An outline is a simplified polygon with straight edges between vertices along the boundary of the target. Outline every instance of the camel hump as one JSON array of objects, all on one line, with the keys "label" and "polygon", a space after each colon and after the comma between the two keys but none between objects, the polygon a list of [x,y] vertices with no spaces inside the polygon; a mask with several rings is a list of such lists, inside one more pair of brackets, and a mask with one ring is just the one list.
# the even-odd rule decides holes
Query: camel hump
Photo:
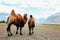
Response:
[{"label": "camel hump", "polygon": [[20,14],[16,14],[20,16],[22,15]]},{"label": "camel hump", "polygon": [[16,16],[15,11],[13,9],[11,12],[11,16],[12,15]]},{"label": "camel hump", "polygon": [[16,15],[20,18],[22,18],[21,14],[18,14]]},{"label": "camel hump", "polygon": [[17,20],[21,21],[22,19],[23,21],[23,16],[22,18],[21,14],[17,14]]},{"label": "camel hump", "polygon": [[29,18],[28,24],[35,25],[35,23],[34,19],[32,15],[30,15],[30,20]]},{"label": "camel hump", "polygon": [[34,18],[30,18],[31,23],[34,24]]}]

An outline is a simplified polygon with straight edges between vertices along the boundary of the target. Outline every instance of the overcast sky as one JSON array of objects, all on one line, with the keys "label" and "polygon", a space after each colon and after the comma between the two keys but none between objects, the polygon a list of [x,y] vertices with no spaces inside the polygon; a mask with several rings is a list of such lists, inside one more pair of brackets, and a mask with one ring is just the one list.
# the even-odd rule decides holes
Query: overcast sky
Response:
[{"label": "overcast sky", "polygon": [[28,15],[32,14],[35,18],[46,18],[51,15],[56,14],[54,13],[60,12],[60,0],[0,0],[0,12],[6,13],[10,13],[12,9],[14,9],[17,15],[18,13],[22,14],[27,13]]}]

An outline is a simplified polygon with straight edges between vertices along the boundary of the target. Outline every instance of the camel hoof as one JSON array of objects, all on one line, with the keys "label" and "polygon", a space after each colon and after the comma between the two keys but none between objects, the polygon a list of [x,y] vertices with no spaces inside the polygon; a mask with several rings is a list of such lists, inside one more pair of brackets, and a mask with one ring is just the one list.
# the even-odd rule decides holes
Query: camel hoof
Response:
[{"label": "camel hoof", "polygon": [[13,34],[8,34],[8,36],[13,36]]},{"label": "camel hoof", "polygon": [[34,34],[34,32],[31,33]]},{"label": "camel hoof", "polygon": [[18,32],[15,33],[18,34]]},{"label": "camel hoof", "polygon": [[10,35],[13,36],[13,34]]},{"label": "camel hoof", "polygon": [[8,36],[12,36],[10,35],[8,34]]},{"label": "camel hoof", "polygon": [[21,32],[20,35],[23,35]]},{"label": "camel hoof", "polygon": [[32,35],[30,32],[29,35]]}]

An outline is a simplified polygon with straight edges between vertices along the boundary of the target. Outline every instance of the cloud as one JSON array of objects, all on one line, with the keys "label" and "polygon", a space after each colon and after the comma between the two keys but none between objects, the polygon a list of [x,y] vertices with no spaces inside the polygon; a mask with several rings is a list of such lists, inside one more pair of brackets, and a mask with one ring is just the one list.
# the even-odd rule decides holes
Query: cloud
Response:
[{"label": "cloud", "polygon": [[12,4],[8,3],[10,4],[2,2],[1,4],[7,6],[19,6],[19,4]]},{"label": "cloud", "polygon": [[19,4],[18,1],[19,0],[4,0],[1,2],[5,3],[10,4]]},{"label": "cloud", "polygon": [[0,12],[6,12],[10,13],[13,8],[17,14],[18,13],[24,14],[26,12],[30,15],[31,14],[35,16],[33,17],[39,18],[43,17],[46,18],[51,15],[57,13],[55,12],[60,12],[60,0],[10,0],[6,1],[8,0],[2,0],[4,1],[0,0]]}]

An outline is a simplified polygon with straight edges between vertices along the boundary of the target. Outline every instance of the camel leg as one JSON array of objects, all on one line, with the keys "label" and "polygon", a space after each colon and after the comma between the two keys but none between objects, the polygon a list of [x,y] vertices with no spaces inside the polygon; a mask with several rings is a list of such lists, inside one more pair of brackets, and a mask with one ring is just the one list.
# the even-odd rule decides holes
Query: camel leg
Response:
[{"label": "camel leg", "polygon": [[7,28],[7,30],[8,36],[12,36],[13,35],[10,30],[11,24],[9,24]]},{"label": "camel leg", "polygon": [[18,34],[19,25],[18,27],[17,25],[17,29],[16,34]]},{"label": "camel leg", "polygon": [[24,35],[22,33],[22,27],[20,27],[20,35]]},{"label": "camel leg", "polygon": [[29,35],[33,35],[31,33],[31,27],[29,27]]},{"label": "camel leg", "polygon": [[32,29],[32,34],[34,34],[34,30],[33,32],[34,28],[33,26]]}]

